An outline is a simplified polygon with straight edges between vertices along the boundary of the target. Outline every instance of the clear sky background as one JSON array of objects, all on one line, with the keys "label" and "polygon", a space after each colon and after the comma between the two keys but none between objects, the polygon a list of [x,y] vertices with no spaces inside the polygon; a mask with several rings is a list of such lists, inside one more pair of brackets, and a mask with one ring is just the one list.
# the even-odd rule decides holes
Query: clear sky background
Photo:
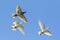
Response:
[{"label": "clear sky background", "polygon": [[[60,0],[0,0],[0,40],[60,40]],[[12,13],[16,12],[16,6],[19,5],[20,5],[22,10],[22,11],[26,11],[27,13],[25,15],[28,21],[29,22],[25,24],[21,24],[24,26],[25,30],[25,35],[24,35],[18,30],[14,31],[10,30],[13,28],[11,27],[13,22],[16,21],[22,22],[21,21],[19,18],[13,19],[12,17]],[[44,25],[45,23],[46,29],[47,27],[51,28],[49,29],[52,33],[52,36],[50,37],[46,35],[39,36],[38,34],[38,30],[39,32],[40,30],[38,23],[39,20],[43,21]]]}]

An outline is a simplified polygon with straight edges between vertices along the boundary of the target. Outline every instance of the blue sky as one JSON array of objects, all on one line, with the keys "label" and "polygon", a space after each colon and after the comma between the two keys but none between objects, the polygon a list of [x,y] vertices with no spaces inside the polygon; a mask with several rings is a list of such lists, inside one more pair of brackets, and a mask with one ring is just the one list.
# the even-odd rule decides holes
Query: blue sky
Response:
[{"label": "blue sky", "polygon": [[[0,0],[0,40],[59,40],[60,38],[60,29],[59,31],[60,27],[60,0]],[[25,15],[28,21],[29,22],[25,24],[21,24],[24,26],[25,30],[25,35],[22,35],[20,31],[19,30],[15,31],[12,31],[11,28],[12,24],[14,21],[18,21],[21,22],[21,20],[17,18],[15,19],[12,18],[12,13],[14,13],[17,5],[20,5],[22,10],[27,12]],[[42,20],[44,23],[47,29],[47,27],[51,27],[50,28],[49,30],[52,32],[52,36],[50,37],[46,35],[39,36],[38,34],[38,30],[39,32],[40,30],[38,23],[39,20]]]}]

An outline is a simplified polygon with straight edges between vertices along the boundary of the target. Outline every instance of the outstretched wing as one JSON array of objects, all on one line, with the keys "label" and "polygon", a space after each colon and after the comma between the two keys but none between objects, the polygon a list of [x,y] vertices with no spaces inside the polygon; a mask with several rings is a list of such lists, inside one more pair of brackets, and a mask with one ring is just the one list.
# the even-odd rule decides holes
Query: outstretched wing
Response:
[{"label": "outstretched wing", "polygon": [[39,25],[42,32],[45,30],[45,25],[40,21],[39,20]]},{"label": "outstretched wing", "polygon": [[20,15],[22,11],[19,5],[16,7],[16,13],[17,11],[18,15]]},{"label": "outstretched wing", "polygon": [[19,16],[21,20],[25,23],[28,22],[25,16],[23,15],[21,15]]},{"label": "outstretched wing", "polygon": [[44,34],[49,35],[47,36],[52,36],[51,32],[47,30],[46,30]]},{"label": "outstretched wing", "polygon": [[19,25],[18,28],[23,35],[24,33],[24,28],[20,23],[20,27]]}]

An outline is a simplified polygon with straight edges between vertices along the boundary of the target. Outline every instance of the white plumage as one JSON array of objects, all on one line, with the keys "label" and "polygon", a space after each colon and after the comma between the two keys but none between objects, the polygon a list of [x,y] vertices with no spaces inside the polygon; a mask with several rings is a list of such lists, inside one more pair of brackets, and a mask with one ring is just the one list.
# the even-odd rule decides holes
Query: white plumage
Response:
[{"label": "white plumage", "polygon": [[15,21],[14,23],[13,21],[14,26],[12,26],[12,30],[14,30],[19,29],[21,33],[25,34],[24,33],[24,28],[19,22]]},{"label": "white plumage", "polygon": [[44,23],[40,21],[38,22],[41,30],[42,31],[37,33],[40,35],[45,34],[49,36],[52,36],[51,32],[47,29],[46,29],[44,24],[42,24]]}]

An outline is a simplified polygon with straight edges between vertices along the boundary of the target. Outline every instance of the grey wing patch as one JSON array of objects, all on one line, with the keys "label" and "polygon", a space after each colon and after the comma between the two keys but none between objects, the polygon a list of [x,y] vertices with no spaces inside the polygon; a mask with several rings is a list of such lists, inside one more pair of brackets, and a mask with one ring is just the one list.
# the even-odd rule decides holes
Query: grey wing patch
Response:
[{"label": "grey wing patch", "polygon": [[23,15],[21,15],[19,16],[21,20],[25,23],[28,22],[25,16]]},{"label": "grey wing patch", "polygon": [[41,31],[44,31],[45,30],[45,26],[39,19],[39,24]]},{"label": "grey wing patch", "polygon": [[18,14],[19,16],[22,12],[22,11],[19,5],[16,7],[16,11]]}]

